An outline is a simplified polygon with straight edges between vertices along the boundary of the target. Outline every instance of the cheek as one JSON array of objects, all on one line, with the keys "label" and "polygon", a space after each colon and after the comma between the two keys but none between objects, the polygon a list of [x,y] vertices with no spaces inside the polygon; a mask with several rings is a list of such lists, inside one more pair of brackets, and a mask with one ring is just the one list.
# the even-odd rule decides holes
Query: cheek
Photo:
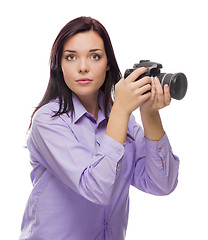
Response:
[{"label": "cheek", "polygon": [[67,68],[63,66],[62,67],[62,71],[64,79],[67,85],[70,84],[71,80],[73,75],[72,76],[73,72],[74,71],[70,71],[69,68]]}]

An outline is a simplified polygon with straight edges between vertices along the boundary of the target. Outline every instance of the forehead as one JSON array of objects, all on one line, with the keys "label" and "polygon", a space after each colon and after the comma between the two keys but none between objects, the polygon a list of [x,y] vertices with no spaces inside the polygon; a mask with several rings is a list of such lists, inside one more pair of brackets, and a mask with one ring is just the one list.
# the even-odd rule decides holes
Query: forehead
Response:
[{"label": "forehead", "polygon": [[103,49],[104,51],[104,44],[102,39],[99,34],[98,34],[94,31],[90,30],[92,31],[84,32],[76,34],[70,38],[65,42],[63,50],[68,50],[83,51],[87,51],[91,49]]}]

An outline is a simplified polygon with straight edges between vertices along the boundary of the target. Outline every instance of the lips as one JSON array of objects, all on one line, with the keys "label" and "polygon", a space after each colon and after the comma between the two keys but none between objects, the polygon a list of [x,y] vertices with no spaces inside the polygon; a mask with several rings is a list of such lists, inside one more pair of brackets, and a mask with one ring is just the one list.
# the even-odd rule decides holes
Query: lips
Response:
[{"label": "lips", "polygon": [[75,81],[78,82],[80,84],[90,84],[88,83],[92,82],[92,80],[87,78],[82,78]]}]

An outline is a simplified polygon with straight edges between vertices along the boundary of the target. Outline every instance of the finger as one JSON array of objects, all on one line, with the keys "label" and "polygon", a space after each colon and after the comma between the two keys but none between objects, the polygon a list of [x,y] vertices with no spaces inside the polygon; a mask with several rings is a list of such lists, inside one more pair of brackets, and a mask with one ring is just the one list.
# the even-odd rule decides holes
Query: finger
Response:
[{"label": "finger", "polygon": [[151,93],[149,92],[146,93],[140,96],[141,105],[149,99],[150,99],[151,95]]},{"label": "finger", "polygon": [[165,105],[169,105],[171,101],[170,89],[169,88],[168,84],[165,84],[164,89],[164,97]]},{"label": "finger", "polygon": [[146,94],[148,92],[150,92],[151,88],[151,84],[147,84],[139,88],[138,89],[138,93],[139,95]]},{"label": "finger", "polygon": [[148,71],[147,70],[147,69],[143,67],[142,67],[140,68],[139,68],[133,71],[126,79],[128,81],[134,82],[138,77]]},{"label": "finger", "polygon": [[158,103],[160,104],[164,103],[164,98],[163,89],[158,78],[156,76],[155,78],[155,88],[156,90]]},{"label": "finger", "polygon": [[156,92],[155,83],[154,77],[151,77],[152,82],[151,95],[151,101],[153,102],[155,99]]},{"label": "finger", "polygon": [[142,78],[137,81],[133,82],[135,88],[140,88],[146,85],[151,84],[152,84],[152,81],[150,77],[148,76],[146,76]]}]

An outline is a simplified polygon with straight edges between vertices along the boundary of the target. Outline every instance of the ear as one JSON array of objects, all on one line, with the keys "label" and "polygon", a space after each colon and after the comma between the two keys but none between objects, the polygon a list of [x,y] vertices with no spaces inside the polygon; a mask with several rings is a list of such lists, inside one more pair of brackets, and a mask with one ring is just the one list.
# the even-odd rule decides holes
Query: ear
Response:
[{"label": "ear", "polygon": [[106,67],[106,71],[109,71],[110,70],[110,66],[109,65]]}]

